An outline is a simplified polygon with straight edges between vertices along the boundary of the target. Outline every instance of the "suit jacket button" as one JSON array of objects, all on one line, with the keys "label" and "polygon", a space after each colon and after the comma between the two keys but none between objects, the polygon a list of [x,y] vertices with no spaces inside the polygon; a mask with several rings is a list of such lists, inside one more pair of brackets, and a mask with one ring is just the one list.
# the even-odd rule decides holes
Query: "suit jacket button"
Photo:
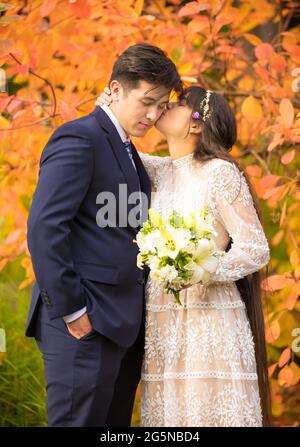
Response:
[{"label": "suit jacket button", "polygon": [[137,280],[138,284],[143,285],[145,283],[144,278],[140,278]]}]

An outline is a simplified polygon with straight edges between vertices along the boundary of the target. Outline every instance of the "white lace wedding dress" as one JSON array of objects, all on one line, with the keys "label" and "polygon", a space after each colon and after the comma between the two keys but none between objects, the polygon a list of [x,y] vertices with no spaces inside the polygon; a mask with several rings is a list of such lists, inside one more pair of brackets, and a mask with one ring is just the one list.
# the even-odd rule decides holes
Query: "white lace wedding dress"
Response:
[{"label": "white lace wedding dress", "polygon": [[145,154],[140,154],[152,183],[158,189],[153,194],[151,207],[160,212],[175,210],[182,212],[194,211],[206,207],[213,216],[217,233],[216,242],[218,249],[225,250],[231,237],[233,242],[230,250],[220,259],[218,268],[208,286],[197,284],[181,292],[179,297],[184,306],[177,305],[173,296],[164,292],[162,286],[149,278],[146,289],[146,320],[145,353],[142,372],[141,391],[141,425],[146,427],[157,426],[177,426],[181,427],[198,426],[261,426],[262,420],[253,339],[244,304],[234,281],[254,272],[266,265],[269,259],[268,244],[258,218],[244,177],[236,167],[227,161],[216,159],[204,163],[193,160],[193,155],[188,155],[174,161],[169,157],[155,157]]}]

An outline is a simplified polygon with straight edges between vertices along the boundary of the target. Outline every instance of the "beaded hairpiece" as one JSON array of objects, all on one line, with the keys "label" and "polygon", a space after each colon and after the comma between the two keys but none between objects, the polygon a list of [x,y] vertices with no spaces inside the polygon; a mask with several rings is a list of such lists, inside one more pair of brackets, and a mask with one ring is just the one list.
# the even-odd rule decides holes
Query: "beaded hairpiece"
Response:
[{"label": "beaded hairpiece", "polygon": [[[202,110],[202,119],[204,122],[209,118],[211,117],[211,111],[209,108],[209,101],[212,91],[208,90],[206,92],[205,98],[201,101],[200,106],[200,110]],[[193,119],[198,120],[200,119],[200,113],[196,111],[194,113],[193,111],[192,117]]]}]

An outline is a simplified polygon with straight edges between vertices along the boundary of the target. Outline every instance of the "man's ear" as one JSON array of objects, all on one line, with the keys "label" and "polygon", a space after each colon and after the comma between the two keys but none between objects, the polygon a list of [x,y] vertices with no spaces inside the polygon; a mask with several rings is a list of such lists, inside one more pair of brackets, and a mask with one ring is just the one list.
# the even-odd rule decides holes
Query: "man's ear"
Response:
[{"label": "man's ear", "polygon": [[110,83],[109,88],[111,92],[111,97],[113,101],[114,102],[118,102],[122,93],[123,93],[123,88],[119,81],[115,80],[114,80]]},{"label": "man's ear", "polygon": [[192,121],[190,127],[190,134],[199,135],[202,131],[202,127],[201,123],[196,122]]}]

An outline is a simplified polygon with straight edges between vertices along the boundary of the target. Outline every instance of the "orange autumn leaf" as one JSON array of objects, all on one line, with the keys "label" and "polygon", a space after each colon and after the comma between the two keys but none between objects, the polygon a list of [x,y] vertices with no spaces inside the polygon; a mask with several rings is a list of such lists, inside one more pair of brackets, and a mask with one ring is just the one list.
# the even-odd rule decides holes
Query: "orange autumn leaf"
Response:
[{"label": "orange autumn leaf", "polygon": [[277,53],[273,53],[275,54],[271,54],[269,58],[270,63],[270,67],[279,73],[283,72],[285,70],[286,64],[285,60],[283,56]]},{"label": "orange autumn leaf", "polygon": [[266,192],[270,189],[274,188],[276,184],[277,184],[281,177],[277,175],[268,175],[261,178],[261,179],[256,182],[256,191],[259,197],[263,197]]},{"label": "orange autumn leaf", "polygon": [[278,245],[279,245],[282,240],[284,235],[284,231],[283,230],[279,230],[281,231],[278,231],[272,239],[272,245],[276,247]]},{"label": "orange autumn leaf", "polygon": [[180,9],[178,13],[178,17],[184,17],[196,14],[198,14],[200,11],[209,9],[210,7],[209,3],[208,2],[206,3],[200,4],[196,1],[193,1],[188,3]]},{"label": "orange autumn leaf", "polygon": [[285,165],[286,165],[292,162],[295,156],[295,150],[292,150],[288,152],[281,157],[281,163]]},{"label": "orange autumn leaf", "polygon": [[268,343],[272,343],[276,340],[277,340],[280,335],[280,326],[278,320],[275,320],[270,323],[266,325],[266,330],[265,332],[266,340]]},{"label": "orange autumn leaf", "polygon": [[285,348],[287,349],[284,349],[280,356],[278,363],[278,365],[280,368],[282,367],[290,360],[291,356],[291,349],[289,348]]},{"label": "orange autumn leaf", "polygon": [[290,100],[286,98],[285,98],[281,100],[279,108],[281,117],[284,125],[288,126],[286,127],[291,127],[293,123],[294,119],[294,109],[292,104]]},{"label": "orange autumn leaf", "polygon": [[273,275],[271,276],[270,276],[262,282],[262,287],[263,289],[273,291],[280,290],[288,286],[294,285],[296,281],[292,278],[281,275]]},{"label": "orange autumn leaf", "polygon": [[267,43],[262,43],[255,48],[255,54],[257,58],[257,59],[262,60],[268,59],[274,52],[273,46]]},{"label": "orange autumn leaf", "polygon": [[262,168],[257,165],[250,165],[246,167],[246,173],[252,177],[260,177],[262,172]]},{"label": "orange autumn leaf", "polygon": [[262,43],[261,39],[257,36],[253,34],[248,33],[244,33],[243,37],[247,39],[252,45],[257,46],[261,45]]},{"label": "orange autumn leaf", "polygon": [[55,8],[57,4],[57,0],[44,0],[41,7],[40,12],[41,17],[49,16],[51,13]]},{"label": "orange autumn leaf", "polygon": [[268,369],[268,374],[269,378],[272,377],[273,374],[278,364],[278,362],[274,363],[276,364],[271,365]]},{"label": "orange autumn leaf", "polygon": [[[38,175],[41,152],[55,128],[64,122],[90,113],[94,107],[94,98],[106,86],[115,58],[130,45],[141,41],[160,46],[175,62],[185,86],[199,84],[226,95],[237,121],[237,140],[230,154],[246,169],[259,199],[264,230],[271,248],[270,276],[279,275],[278,286],[272,278],[274,289],[267,289],[267,300],[262,300],[266,329],[270,367],[269,371],[273,392],[273,415],[277,425],[295,425],[295,392],[290,388],[291,399],[278,383],[279,366],[277,361],[290,348],[297,363],[299,354],[290,347],[290,339],[300,308],[300,278],[299,251],[300,205],[299,130],[300,124],[299,99],[300,49],[293,17],[286,30],[279,33],[280,16],[278,3],[268,0],[239,2],[218,0],[182,1],[107,0],[103,1],[79,0],[41,0],[37,2],[7,2],[21,4],[7,10],[5,5],[0,18],[0,64],[11,89],[8,94],[0,91],[0,170],[1,246],[0,269],[10,272],[10,264],[24,259],[18,278],[20,289],[29,287],[34,279],[29,252],[26,246],[26,222]],[[147,152],[160,151],[158,155],[169,155],[165,140],[154,127],[145,137],[136,139],[138,149]],[[285,2],[282,12],[285,23],[294,15],[294,2]],[[291,383],[295,383],[299,376],[299,367],[290,359],[281,367],[289,366],[293,376]],[[251,95],[254,99],[253,108],[247,100]],[[272,42],[267,36],[272,26]],[[57,116],[52,118],[55,103]],[[19,64],[12,58],[11,53],[18,59]],[[34,71],[39,77],[32,75],[30,69]]]},{"label": "orange autumn leaf", "polygon": [[280,386],[284,387],[288,387],[296,384],[298,380],[294,370],[288,365],[287,365],[279,372],[278,377],[278,382]]},{"label": "orange autumn leaf", "polygon": [[69,6],[72,12],[77,16],[83,19],[89,17],[91,13],[91,9],[89,0],[71,0],[73,1],[69,2]]}]

